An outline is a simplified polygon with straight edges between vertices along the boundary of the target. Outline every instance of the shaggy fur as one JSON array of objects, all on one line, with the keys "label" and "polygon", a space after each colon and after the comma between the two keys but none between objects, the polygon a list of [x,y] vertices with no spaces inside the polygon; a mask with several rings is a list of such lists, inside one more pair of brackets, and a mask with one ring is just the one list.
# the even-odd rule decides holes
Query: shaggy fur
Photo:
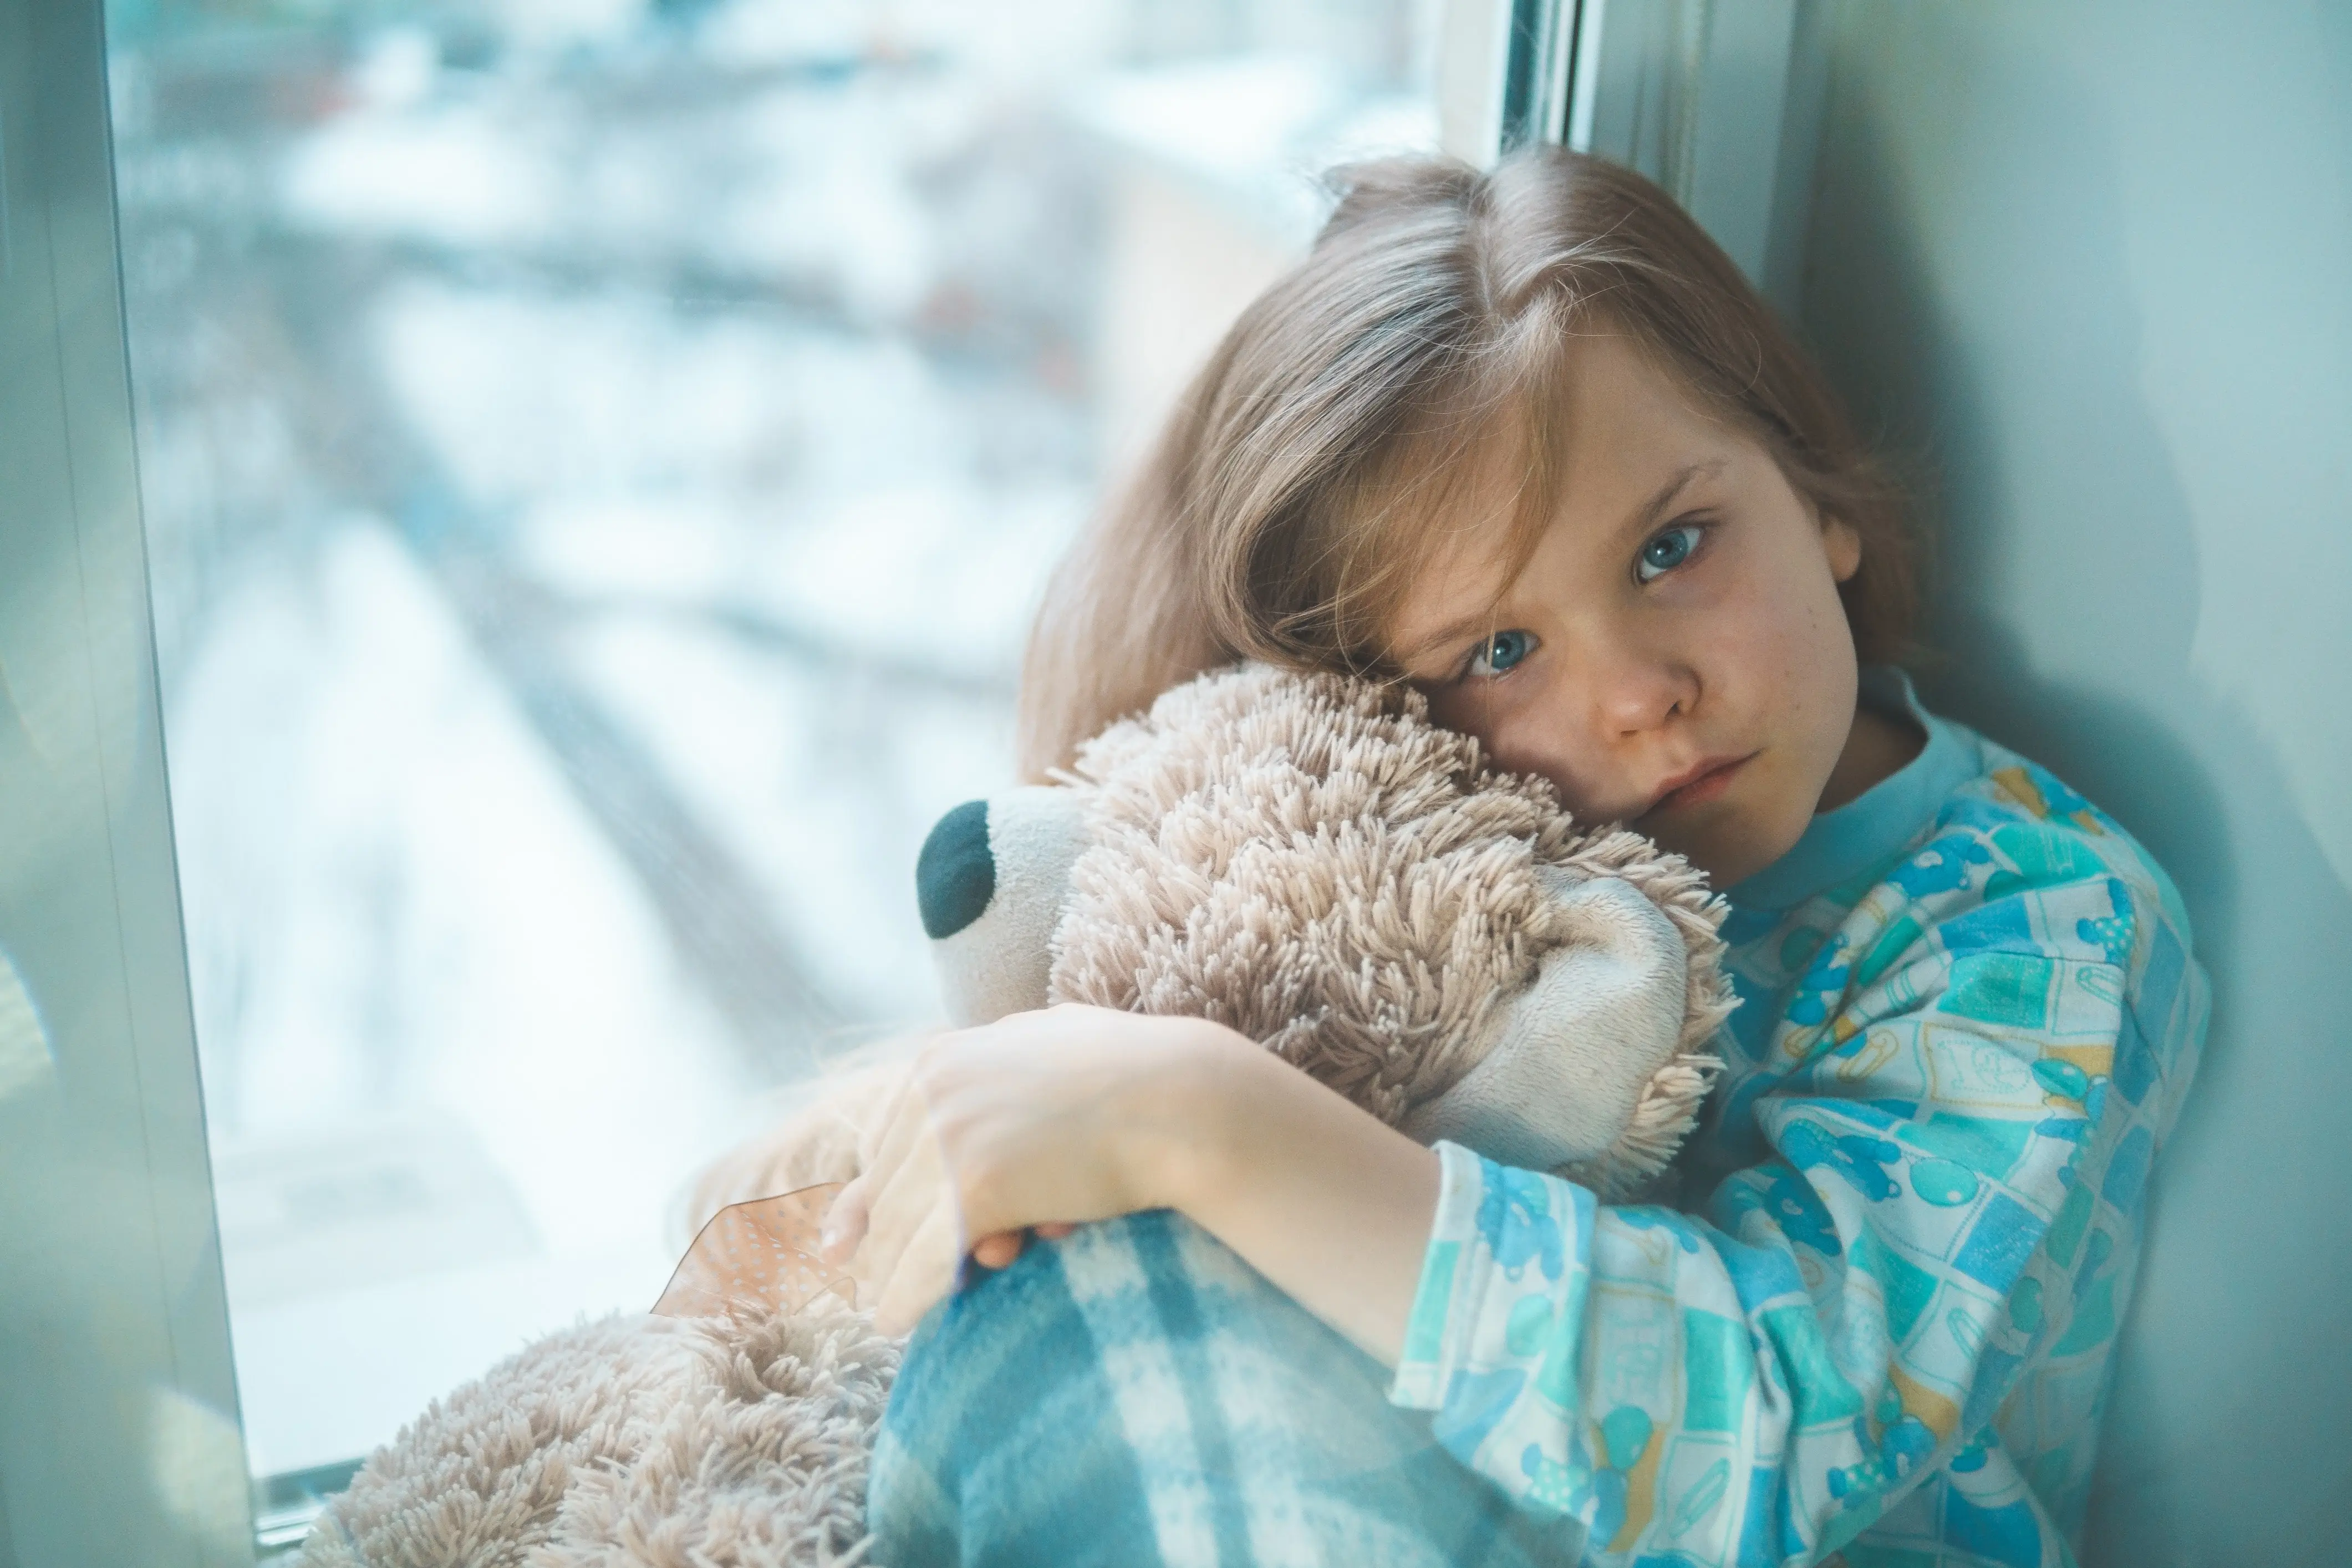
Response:
[{"label": "shaggy fur", "polygon": [[1681,1054],[1651,1079],[1625,1136],[1603,1156],[1564,1172],[1617,1199],[1662,1169],[1689,1129],[1719,1063],[1707,1043],[1733,1003],[1719,967],[1721,908],[1688,864],[1623,828],[1583,829],[1561,807],[1549,781],[1489,771],[1475,740],[1432,726],[1423,697],[1408,688],[1251,666],[1203,678],[1164,694],[1146,715],[1117,724],[1080,749],[1070,783],[1089,793],[1095,840],[1072,870],[1074,896],[1055,935],[1051,997],[1137,1011],[1210,1017],[1257,1040],[1393,1125],[1469,1071],[1491,1012],[1529,983],[1543,954],[1570,937],[1572,922],[1547,892],[1537,868],[1626,879],[1665,912],[1684,935],[1690,957]]},{"label": "shaggy fur", "polygon": [[[1719,909],[1686,864],[1623,829],[1579,827],[1545,782],[1489,772],[1475,742],[1431,727],[1413,691],[1252,667],[1202,678],[1087,745],[1068,782],[1090,796],[1096,840],[1076,865],[1071,901],[1055,934],[1052,996],[1142,1011],[1204,1016],[1231,1024],[1394,1124],[1470,1070],[1489,1016],[1572,931],[1537,868],[1624,879],[1663,910],[1686,939],[1689,984],[1680,1055],[1654,1077],[1617,1146],[1570,1174],[1615,1197],[1661,1168],[1681,1141],[1717,1064],[1706,1043],[1731,1003],[1717,964]],[[304,1568],[765,1568],[861,1562],[867,1449],[897,1371],[899,1350],[829,1297],[804,1309],[719,1319],[612,1318],[548,1337],[433,1406],[373,1458],[312,1531]],[[855,1175],[864,1132],[895,1081],[887,1069],[849,1079],[780,1130],[721,1162],[698,1188],[697,1225],[721,1205]]]},{"label": "shaggy fur", "polygon": [[546,1337],[435,1405],[376,1455],[312,1527],[300,1568],[841,1568],[863,1562],[868,1448],[898,1366],[900,1343],[876,1334],[866,1318],[824,1299],[800,1311],[706,1320],[615,1316]]}]

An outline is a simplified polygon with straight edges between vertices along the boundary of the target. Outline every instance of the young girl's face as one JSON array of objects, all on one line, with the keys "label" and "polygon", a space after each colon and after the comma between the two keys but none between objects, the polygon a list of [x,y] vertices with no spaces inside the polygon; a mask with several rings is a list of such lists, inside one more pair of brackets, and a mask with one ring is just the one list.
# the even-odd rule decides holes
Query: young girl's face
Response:
[{"label": "young girl's face", "polygon": [[1437,721],[1481,738],[1501,767],[1549,777],[1580,819],[1627,822],[1728,885],[1771,862],[1793,845],[1831,787],[1856,731],[1856,657],[1836,586],[1858,569],[1861,543],[1847,524],[1822,521],[1759,442],[1709,415],[1624,338],[1598,334],[1580,341],[1569,368],[1560,505],[1522,571],[1509,580],[1499,519],[1508,515],[1511,489],[1501,473],[1471,487],[1481,504],[1402,604],[1391,636],[1394,655],[1429,697]]}]

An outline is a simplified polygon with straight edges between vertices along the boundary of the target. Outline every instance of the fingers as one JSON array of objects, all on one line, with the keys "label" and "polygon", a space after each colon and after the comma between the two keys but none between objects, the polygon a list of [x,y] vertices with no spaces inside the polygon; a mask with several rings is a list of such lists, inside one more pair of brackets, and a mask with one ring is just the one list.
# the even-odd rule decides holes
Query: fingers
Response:
[{"label": "fingers", "polygon": [[948,1221],[960,1226],[963,1212],[961,1191],[938,1137],[927,1124],[919,1127],[893,1167],[879,1167],[873,1173],[879,1184],[868,1186],[866,1197],[868,1223],[861,1263],[883,1277],[895,1252],[906,1247],[933,1212],[943,1212]]},{"label": "fingers", "polygon": [[862,1175],[845,1185],[829,1207],[819,1233],[819,1257],[826,1263],[838,1265],[846,1263],[864,1241],[870,1225],[866,1190],[866,1176]]},{"label": "fingers", "polygon": [[908,1158],[928,1131],[928,1110],[914,1070],[898,1073],[881,1116],[866,1127],[862,1142],[859,1172],[835,1198],[820,1234],[820,1256],[830,1264],[846,1264],[860,1248],[870,1232],[878,1198],[898,1177]]},{"label": "fingers", "polygon": [[1041,1239],[1058,1240],[1067,1237],[1076,1228],[1075,1225],[1065,1222],[1045,1222],[1028,1229],[997,1232],[980,1237],[970,1249],[972,1261],[982,1268],[1000,1271],[1016,1261],[1025,1248],[1029,1236],[1033,1233]]},{"label": "fingers", "polygon": [[868,1142],[860,1149],[861,1174],[884,1178],[903,1161],[910,1148],[927,1129],[929,1117],[919,1064],[901,1074],[893,1087],[882,1117],[867,1130]]},{"label": "fingers", "polygon": [[1076,1227],[1070,1223],[1046,1222],[1027,1229],[998,1232],[980,1237],[972,1246],[970,1255],[976,1265],[985,1269],[999,1270],[1010,1267],[1023,1254],[1031,1233],[1045,1240],[1060,1240],[1070,1235]]},{"label": "fingers", "polygon": [[908,1333],[954,1285],[961,1254],[955,1218],[946,1206],[939,1206],[923,1218],[897,1258],[877,1297],[874,1324],[880,1332],[895,1335]]},{"label": "fingers", "polygon": [[[982,1268],[1001,1269],[1019,1260],[1033,1232],[1024,1224],[1055,1212],[1087,1214],[1104,1210],[1099,1152],[1086,1144],[1075,1157],[1059,1133],[1074,1114],[1082,1121],[1103,1092],[1097,1075],[1035,1062],[1035,1050],[1016,1051],[983,1028],[934,1041],[899,1077],[881,1114],[867,1124],[859,1151],[862,1168],[830,1209],[820,1239],[820,1254],[859,1281],[861,1301],[879,1309],[886,1300],[903,1322],[911,1322],[950,1289],[966,1253]],[[1046,1223],[1033,1233],[1051,1240],[1069,1236],[1072,1225]],[[1065,1116],[1051,1109],[1065,1100],[1077,1108]],[[1108,1212],[1120,1212],[1114,1194]]]},{"label": "fingers", "polygon": [[972,1245],[971,1255],[974,1263],[983,1268],[994,1270],[1007,1268],[1018,1258],[1025,1245],[1026,1236],[1022,1231],[997,1232],[980,1238]]}]

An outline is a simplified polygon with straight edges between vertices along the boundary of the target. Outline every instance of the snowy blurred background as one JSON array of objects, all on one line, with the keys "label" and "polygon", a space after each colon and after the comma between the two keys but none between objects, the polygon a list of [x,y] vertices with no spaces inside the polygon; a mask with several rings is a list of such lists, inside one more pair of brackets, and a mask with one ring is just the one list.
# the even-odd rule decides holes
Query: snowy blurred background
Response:
[{"label": "snowy blurred background", "polygon": [[1237,308],[1304,245],[1321,210],[1313,174],[1344,156],[1431,144],[1430,0],[115,0],[110,21],[125,275],[173,804],[244,1417],[257,1474],[337,1467],[535,1331],[656,1296],[682,1240],[668,1228],[686,1179],[840,1050],[937,1014],[910,884],[915,849],[941,810],[1009,782],[1011,699],[1024,626],[1050,563]]}]

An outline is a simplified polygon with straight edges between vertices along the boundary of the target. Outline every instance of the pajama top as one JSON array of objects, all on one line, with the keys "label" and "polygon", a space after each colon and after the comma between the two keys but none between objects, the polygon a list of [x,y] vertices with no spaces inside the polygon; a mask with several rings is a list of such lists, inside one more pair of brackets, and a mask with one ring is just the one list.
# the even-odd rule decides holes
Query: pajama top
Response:
[{"label": "pajama top", "polygon": [[1927,737],[1917,758],[1850,804],[1819,816],[1787,856],[1728,891],[1727,965],[1740,1003],[1719,1037],[1727,1068],[1677,1164],[1680,1206],[1600,1206],[1587,1189],[1442,1144],[1443,1192],[1391,1400],[1432,1413],[1438,1440],[1595,1563],[1723,1567],[1815,1563],[1840,1550],[1853,1568],[2042,1568],[2074,1562],[2121,1314],[2131,1295],[2151,1161],[2178,1112],[2202,1041],[2208,1002],[2179,896],[2163,872],[2118,826],[2041,767],[1920,708],[1903,677],[1869,670],[1864,699],[1909,713]]}]

